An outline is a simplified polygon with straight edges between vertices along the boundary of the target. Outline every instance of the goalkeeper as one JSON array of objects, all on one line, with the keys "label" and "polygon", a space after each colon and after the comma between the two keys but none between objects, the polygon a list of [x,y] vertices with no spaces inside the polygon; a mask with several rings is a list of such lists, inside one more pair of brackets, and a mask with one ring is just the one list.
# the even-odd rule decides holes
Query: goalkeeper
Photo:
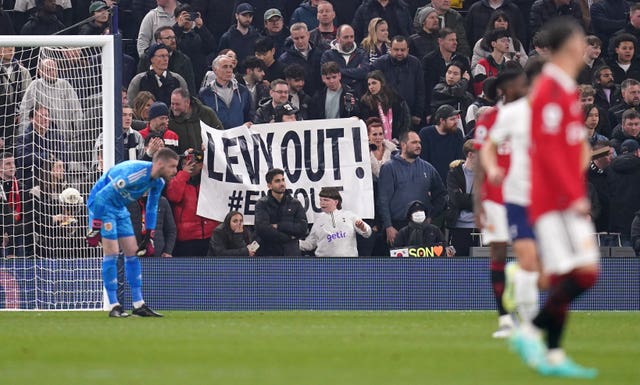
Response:
[{"label": "goalkeeper", "polygon": [[[102,276],[111,308],[109,317],[127,317],[128,315],[117,299],[117,271],[116,262],[121,249],[125,256],[125,274],[132,293],[133,315],[145,317],[162,317],[145,304],[142,297],[141,282],[141,267],[138,256],[153,255],[153,236],[155,228],[158,202],[165,183],[176,175],[179,156],[169,148],[163,148],[156,152],[152,162],[140,161],[126,161],[116,165],[103,174],[91,190],[87,203],[91,228],[86,238],[89,246],[96,247],[102,240],[103,254]],[[137,244],[127,206],[148,192],[148,196],[145,214],[146,233],[140,245]]]}]

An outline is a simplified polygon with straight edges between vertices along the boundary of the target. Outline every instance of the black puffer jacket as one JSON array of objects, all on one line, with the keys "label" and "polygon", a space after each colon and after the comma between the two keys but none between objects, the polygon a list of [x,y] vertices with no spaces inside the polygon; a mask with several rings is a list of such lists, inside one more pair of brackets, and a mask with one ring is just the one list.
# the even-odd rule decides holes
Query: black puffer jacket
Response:
[{"label": "black puffer jacket", "polygon": [[441,231],[437,227],[426,222],[420,224],[410,221],[409,224],[401,229],[396,236],[394,243],[394,247],[414,246],[433,245],[445,242],[444,236]]},{"label": "black puffer jacket", "polygon": [[620,233],[623,238],[629,239],[630,235],[631,225],[634,217],[634,213],[640,210],[640,159],[633,154],[623,154],[614,159],[609,169],[610,207],[610,232]]},{"label": "black puffer jacket", "polygon": [[[301,255],[299,247],[299,239],[306,235],[308,224],[305,211],[299,200],[293,198],[290,194],[286,193],[281,201],[276,200],[270,191],[255,204],[255,229],[258,243],[260,244],[257,254],[263,256],[296,256]],[[277,228],[272,227],[273,223],[277,225]]]},{"label": "black puffer jacket", "polygon": [[210,239],[209,246],[208,256],[248,256],[249,254],[247,246],[251,241],[251,233],[245,228],[243,233],[235,233],[224,223],[216,227]]}]

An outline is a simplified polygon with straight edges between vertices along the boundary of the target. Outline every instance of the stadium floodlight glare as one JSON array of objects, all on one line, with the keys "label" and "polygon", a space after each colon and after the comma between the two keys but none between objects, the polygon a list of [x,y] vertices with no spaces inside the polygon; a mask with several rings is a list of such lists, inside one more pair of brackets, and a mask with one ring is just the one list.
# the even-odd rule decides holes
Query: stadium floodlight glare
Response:
[{"label": "stadium floodlight glare", "polygon": [[[1,226],[5,234],[0,247],[0,290],[5,293],[0,309],[15,310],[101,310],[103,299],[101,272],[102,252],[97,248],[88,248],[84,241],[87,225],[86,198],[90,189],[103,171],[115,164],[115,149],[116,125],[120,125],[120,117],[116,118],[116,69],[114,36],[0,36],[0,76],[0,90],[0,102],[1,152],[11,152],[14,156],[18,195],[8,191],[2,194],[2,204],[14,210],[13,215],[3,215]],[[5,182],[10,174],[2,163],[0,169]],[[101,147],[94,148],[99,134],[103,138]],[[19,195],[21,201],[17,206],[14,199]]]}]

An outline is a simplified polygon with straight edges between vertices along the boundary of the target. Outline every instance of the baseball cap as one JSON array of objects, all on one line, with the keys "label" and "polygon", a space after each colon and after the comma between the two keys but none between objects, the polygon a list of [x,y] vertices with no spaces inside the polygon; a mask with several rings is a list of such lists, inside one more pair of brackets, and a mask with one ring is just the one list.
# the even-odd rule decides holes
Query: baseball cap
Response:
[{"label": "baseball cap", "polygon": [[460,114],[460,110],[456,110],[451,106],[447,104],[441,106],[436,110],[434,118],[435,118],[435,123],[437,124],[440,120],[441,119],[446,119]]},{"label": "baseball cap", "polygon": [[264,20],[268,20],[274,17],[278,17],[283,18],[281,11],[275,8],[272,8],[265,11],[264,16]]},{"label": "baseball cap", "polygon": [[247,3],[240,3],[236,8],[235,13],[238,14],[242,14],[249,13],[253,14],[254,13],[254,9],[252,5]]},{"label": "baseball cap", "polygon": [[95,12],[106,9],[110,9],[109,8],[105,2],[101,1],[95,1],[91,3],[89,9],[89,13],[92,14]]},{"label": "baseball cap", "polygon": [[626,139],[621,145],[621,152],[622,154],[629,153],[633,153],[637,152],[640,148],[640,144],[634,139]]}]

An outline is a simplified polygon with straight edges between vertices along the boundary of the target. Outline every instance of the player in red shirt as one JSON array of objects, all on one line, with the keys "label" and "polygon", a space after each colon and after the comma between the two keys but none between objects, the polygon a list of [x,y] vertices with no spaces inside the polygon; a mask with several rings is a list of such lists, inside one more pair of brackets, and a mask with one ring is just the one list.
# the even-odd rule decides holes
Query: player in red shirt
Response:
[{"label": "player in red shirt", "polygon": [[[595,378],[597,370],[579,366],[569,359],[560,347],[560,341],[565,325],[569,304],[596,283],[598,272],[599,251],[594,237],[595,229],[589,217],[590,205],[586,193],[585,174],[590,158],[575,79],[584,65],[582,59],[585,48],[583,29],[574,21],[560,17],[545,26],[552,55],[531,93],[531,203],[529,213],[537,238],[544,271],[552,278],[546,303],[528,327],[521,328],[512,338],[512,345],[525,361],[544,375],[579,378]],[[546,334],[546,349],[541,340],[542,332]]]},{"label": "player in red shirt", "polygon": [[[491,263],[490,267],[492,287],[498,310],[498,330],[493,333],[493,338],[506,338],[510,336],[514,326],[512,319],[503,305],[502,298],[505,286],[505,262],[509,240],[509,235],[506,211],[503,200],[502,187],[494,185],[488,182],[481,162],[477,162],[477,172],[475,172],[475,184],[481,188],[475,188],[474,205],[477,225],[482,231],[482,242],[490,246]],[[504,104],[510,103],[524,96],[527,92],[526,78],[522,70],[509,69],[500,74],[495,81],[495,95],[500,92]],[[478,150],[484,147],[494,145],[489,139],[489,132],[494,124],[500,112],[500,106],[489,109],[479,117],[475,131],[475,145]],[[493,159],[502,170],[509,170],[511,148],[507,141],[493,151]]]}]

